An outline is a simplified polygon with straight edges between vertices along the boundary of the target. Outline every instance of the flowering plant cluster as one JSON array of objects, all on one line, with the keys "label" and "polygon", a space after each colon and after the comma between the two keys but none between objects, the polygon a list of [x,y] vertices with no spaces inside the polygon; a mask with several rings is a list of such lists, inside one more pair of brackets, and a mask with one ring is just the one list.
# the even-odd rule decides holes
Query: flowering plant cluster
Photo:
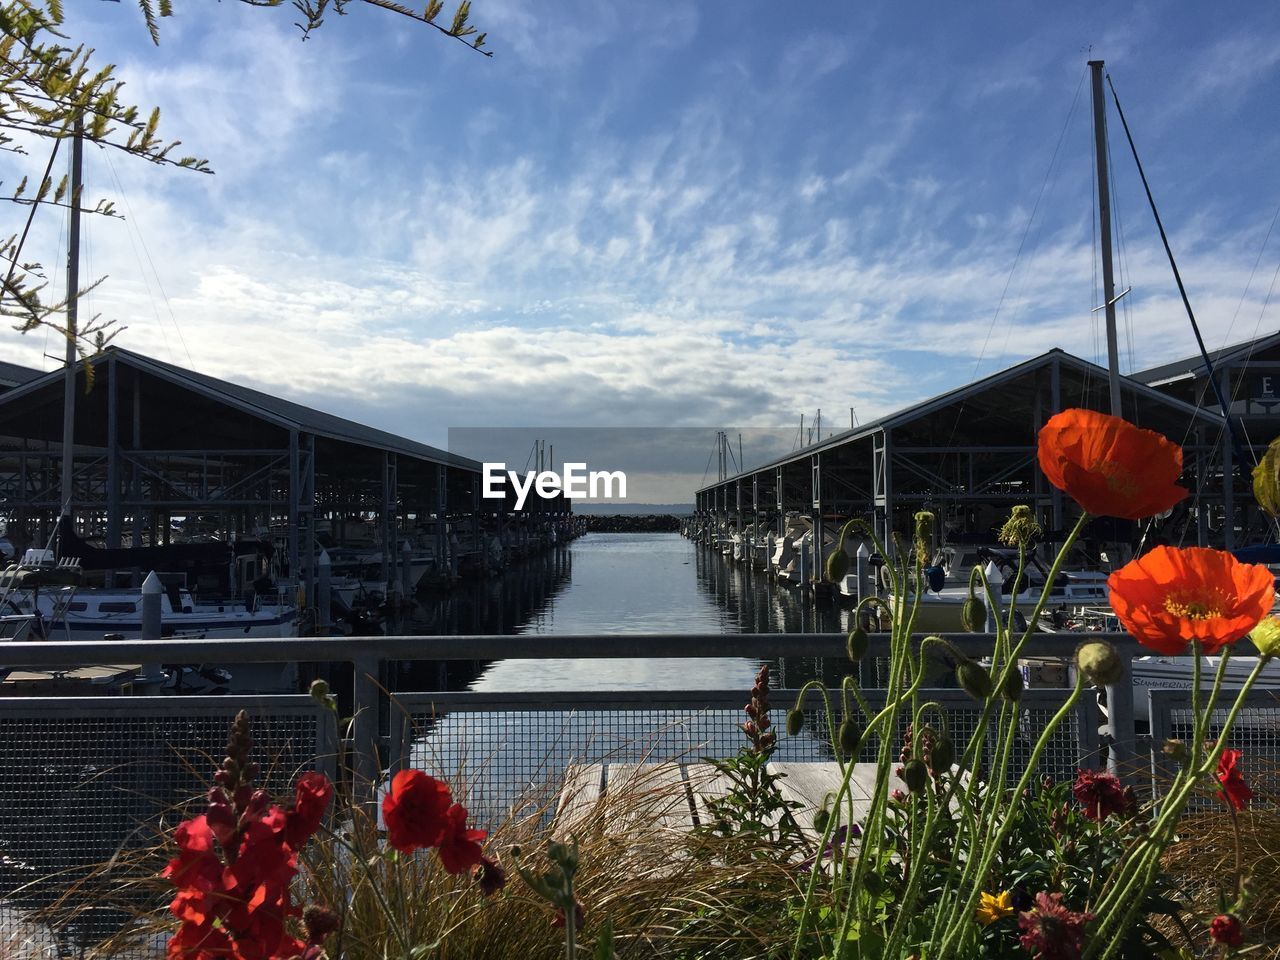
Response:
[{"label": "flowering plant cluster", "polygon": [[[879,958],[923,956],[938,960],[993,956],[1072,960],[1183,955],[1149,921],[1158,914],[1178,915],[1181,908],[1164,894],[1160,867],[1187,802],[1196,791],[1214,790],[1234,813],[1252,796],[1227,741],[1242,703],[1267,662],[1280,651],[1280,621],[1265,620],[1275,600],[1274,577],[1265,567],[1241,563],[1225,551],[1157,546],[1109,576],[1110,603],[1129,634],[1155,653],[1193,657],[1193,736],[1170,753],[1178,766],[1157,807],[1145,807],[1113,773],[1082,769],[1071,784],[1035,784],[1039,763],[1055,731],[1072,715],[1088,686],[1107,687],[1125,675],[1119,653],[1103,642],[1084,643],[1076,655],[1076,682],[1066,701],[1029,746],[1017,704],[1023,692],[1018,664],[1069,551],[1093,515],[1137,520],[1169,510],[1189,494],[1177,482],[1183,470],[1182,449],[1158,434],[1089,410],[1069,410],[1052,417],[1039,433],[1038,458],[1043,475],[1075,500],[1082,512],[1052,563],[1041,597],[1022,628],[1013,605],[996,621],[992,647],[981,665],[941,637],[912,637],[922,589],[924,551],[875,543],[886,564],[893,603],[871,597],[861,602],[893,609],[885,706],[873,712],[854,688],[860,718],[845,702],[845,726],[829,730],[844,776],[818,849],[850,824],[862,829],[857,851],[807,877],[792,956],[850,954]],[[941,650],[957,662],[957,682],[979,705],[968,743],[952,744],[943,707],[920,696],[929,651]],[[1238,916],[1248,885],[1237,877],[1236,890],[1207,928],[1216,947],[1233,951],[1245,941]],[[1225,668],[1237,642],[1251,633],[1261,656],[1229,705],[1220,706]],[[850,788],[854,759],[875,742],[878,774],[868,810],[856,812]],[[1020,552],[1014,594],[1040,530],[1029,509],[1019,508],[1001,535]],[[1201,690],[1203,657],[1218,656],[1218,669],[1207,692]],[[860,659],[868,645],[857,626],[849,639],[850,658]],[[1000,609],[980,569],[970,581],[985,591],[986,609]],[[928,542],[933,516],[918,513],[916,540]],[[1267,494],[1280,507],[1280,471],[1272,466]],[[909,737],[895,758],[892,732],[905,726]],[[804,721],[798,703],[787,724],[793,735]],[[856,519],[841,532],[856,528],[875,541],[874,531]],[[1226,720],[1208,724],[1215,709],[1226,711]]]},{"label": "flowering plant cluster", "polygon": [[[170,960],[275,960],[321,957],[323,940],[336,928],[336,917],[327,909],[316,907],[304,912],[292,902],[292,885],[298,870],[298,854],[320,826],[334,788],[321,773],[305,773],[296,781],[294,801],[285,808],[273,802],[267,792],[252,785],[259,773],[258,765],[248,760],[251,742],[248,717],[242,710],[235,719],[226,752],[209,791],[207,812],[181,823],[174,833],[179,852],[163,872],[178,890],[169,908],[179,925],[167,948]],[[288,921],[300,915],[305,921],[305,941],[291,934]]]}]

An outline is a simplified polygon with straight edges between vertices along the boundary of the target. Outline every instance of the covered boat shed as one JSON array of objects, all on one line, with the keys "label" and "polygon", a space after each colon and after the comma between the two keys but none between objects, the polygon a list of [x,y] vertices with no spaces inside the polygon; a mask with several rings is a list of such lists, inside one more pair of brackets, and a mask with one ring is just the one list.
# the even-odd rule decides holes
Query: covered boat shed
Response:
[{"label": "covered boat shed", "polygon": [[[868,518],[883,541],[893,529],[909,536],[914,511],[932,509],[948,533],[986,534],[998,528],[1014,504],[1031,505],[1050,534],[1064,529],[1075,506],[1045,479],[1037,464],[1037,431],[1054,412],[1074,407],[1109,410],[1108,371],[1058,348],[987,377],[697,490],[696,511],[705,518],[734,521],[738,527],[766,517],[775,521],[781,534],[787,511],[813,516],[817,544],[822,542],[822,525],[857,516]],[[1162,521],[1161,537],[1173,542],[1232,546],[1232,529],[1222,519],[1232,514],[1232,485],[1223,486],[1224,456],[1229,471],[1230,455],[1222,437],[1222,416],[1130,378],[1122,378],[1121,395],[1125,419],[1160,432],[1184,447],[1184,482],[1193,495]]]},{"label": "covered boat shed", "polygon": [[[287,543],[289,569],[310,585],[318,520],[356,518],[379,525],[381,542],[395,544],[397,530],[416,520],[466,517],[476,524],[481,512],[480,463],[275,396],[116,347],[110,347],[79,365],[74,416],[74,466],[70,505],[82,536],[104,538],[107,547],[168,543],[172,518],[183,517],[220,536],[258,535],[273,528]],[[64,372],[59,370],[22,381],[0,394],[0,509],[9,519],[10,533],[43,546],[60,514]],[[94,369],[92,389],[85,390],[87,364]],[[332,531],[341,543],[343,523],[334,522]],[[436,538],[444,538],[444,523],[434,523]]]}]

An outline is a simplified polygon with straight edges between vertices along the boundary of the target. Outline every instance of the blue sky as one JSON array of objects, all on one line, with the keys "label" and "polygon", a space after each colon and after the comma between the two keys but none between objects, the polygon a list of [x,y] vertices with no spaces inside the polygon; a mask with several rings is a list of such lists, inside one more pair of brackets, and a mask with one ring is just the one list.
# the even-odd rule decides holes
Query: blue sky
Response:
[{"label": "blue sky", "polygon": [[[89,223],[85,271],[108,278],[88,306],[128,325],[118,344],[438,444],[454,426],[682,426],[714,429],[789,425],[822,407],[825,421],[847,426],[850,405],[864,421],[1056,346],[1101,360],[1086,59],[1106,59],[1137,140],[1210,346],[1280,329],[1280,305],[1265,305],[1280,258],[1280,230],[1263,245],[1280,201],[1280,6],[1242,2],[1225,17],[1201,3],[812,4],[798,9],[753,2],[612,3],[475,0],[472,19],[489,34],[490,60],[400,18],[355,4],[302,44],[290,9],[258,10],[236,3],[182,4],[153,48],[133,4],[72,0],[66,30],[116,64],[133,101],[163,108],[163,131],[213,163],[215,177],[162,169],[94,149],[86,161],[90,194],[112,196],[128,219]],[[1193,352],[1193,340],[1114,117],[1112,147],[1122,239],[1122,370],[1138,369]],[[6,358],[52,369],[56,343],[3,332]],[[54,265],[63,224],[45,219],[32,252]],[[24,162],[6,157],[15,180]]]}]

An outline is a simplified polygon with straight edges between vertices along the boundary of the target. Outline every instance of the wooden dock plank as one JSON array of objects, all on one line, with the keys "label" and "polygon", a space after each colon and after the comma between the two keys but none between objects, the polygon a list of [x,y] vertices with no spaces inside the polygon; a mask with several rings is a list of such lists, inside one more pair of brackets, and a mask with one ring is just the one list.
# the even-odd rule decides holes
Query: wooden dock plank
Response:
[{"label": "wooden dock plank", "polygon": [[[819,762],[778,762],[770,762],[770,771],[785,776],[779,782],[779,788],[786,798],[803,804],[794,815],[801,828],[816,839],[818,832],[813,829],[813,817],[829,794],[833,800],[841,784],[841,769],[835,761]],[[870,794],[866,788],[868,781],[874,786],[874,764],[856,764],[850,787],[855,819],[861,820],[870,806]]]},{"label": "wooden dock plank", "polygon": [[635,806],[627,811],[620,819],[625,824],[641,825],[662,830],[687,832],[694,826],[688,785],[681,765],[674,762],[652,763],[627,763],[609,762],[606,767],[605,788],[606,793],[624,790],[635,800]]},{"label": "wooden dock plank", "polygon": [[604,785],[605,768],[601,763],[573,763],[567,770],[557,806],[557,820],[564,824],[582,822],[597,811]]}]

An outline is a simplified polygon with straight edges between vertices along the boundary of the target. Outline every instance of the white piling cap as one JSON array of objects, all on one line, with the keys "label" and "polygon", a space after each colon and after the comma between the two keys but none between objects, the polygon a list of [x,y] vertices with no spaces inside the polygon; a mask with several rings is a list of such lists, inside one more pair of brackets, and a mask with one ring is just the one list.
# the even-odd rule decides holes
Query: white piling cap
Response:
[{"label": "white piling cap", "polygon": [[870,557],[871,553],[865,540],[859,546],[856,555],[860,558],[866,559]]},{"label": "white piling cap", "polygon": [[993,561],[989,561],[983,572],[988,583],[995,584],[1002,583],[1004,578],[998,567]]},{"label": "white piling cap", "polygon": [[163,594],[163,586],[156,572],[153,569],[144,580],[141,590],[143,594]]},{"label": "white piling cap", "polygon": [[317,559],[317,564],[320,566],[331,566],[331,559],[327,551],[323,547]]}]

